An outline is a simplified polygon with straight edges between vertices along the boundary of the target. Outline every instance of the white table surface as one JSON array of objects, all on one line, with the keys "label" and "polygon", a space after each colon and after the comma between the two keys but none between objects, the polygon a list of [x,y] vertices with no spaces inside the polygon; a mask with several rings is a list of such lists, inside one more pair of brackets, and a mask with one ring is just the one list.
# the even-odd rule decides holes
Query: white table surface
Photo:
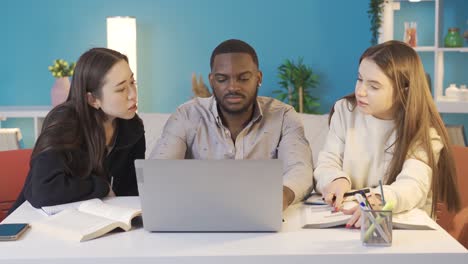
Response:
[{"label": "white table surface", "polygon": [[[384,264],[418,263],[468,263],[468,251],[440,227],[433,231],[393,230],[393,243],[391,247],[366,247],[361,245],[359,230],[351,230],[343,228],[323,229],[301,229],[304,220],[301,216],[307,205],[295,205],[287,210],[284,216],[286,221],[279,233],[150,233],[141,228],[137,228],[128,232],[114,232],[94,240],[83,242],[60,240],[32,228],[18,241],[0,242],[0,263],[114,263],[255,263],[305,263],[309,264],[320,263],[357,263],[376,262]],[[30,223],[46,217],[26,202],[2,223],[22,222]],[[138,198],[124,198],[128,202],[138,204]],[[122,199],[109,200],[108,203],[122,204]]]}]

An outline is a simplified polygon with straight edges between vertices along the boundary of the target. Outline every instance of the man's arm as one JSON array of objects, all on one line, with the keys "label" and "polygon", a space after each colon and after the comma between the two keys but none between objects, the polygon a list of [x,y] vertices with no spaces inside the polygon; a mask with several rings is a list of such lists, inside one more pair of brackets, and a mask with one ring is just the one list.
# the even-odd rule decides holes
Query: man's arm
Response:
[{"label": "man's arm", "polygon": [[289,188],[285,186],[283,186],[283,211],[294,201],[295,195],[293,191]]},{"label": "man's arm", "polygon": [[165,125],[161,137],[152,151],[149,157],[151,159],[184,159],[186,153],[187,147],[186,124],[187,121],[184,116],[180,109],[176,109],[178,110],[170,116]]},{"label": "man's arm", "polygon": [[313,178],[312,155],[309,144],[304,134],[304,128],[300,117],[292,107],[285,114],[284,116],[282,132],[282,137],[278,147],[278,158],[283,161],[283,181],[284,185],[283,190],[283,207],[302,200],[311,190],[313,185]]}]

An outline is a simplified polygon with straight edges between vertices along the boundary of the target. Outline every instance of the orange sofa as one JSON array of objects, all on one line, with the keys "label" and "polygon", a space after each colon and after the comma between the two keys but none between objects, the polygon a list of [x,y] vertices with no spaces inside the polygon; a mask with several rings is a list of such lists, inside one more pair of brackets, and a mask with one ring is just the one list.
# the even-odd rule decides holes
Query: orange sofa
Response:
[{"label": "orange sofa", "polygon": [[28,172],[29,172],[29,165],[32,149],[22,149],[18,150],[0,151],[0,218],[0,222],[5,218],[8,211],[15,201],[22,188]]},{"label": "orange sofa", "polygon": [[457,181],[460,193],[462,210],[456,214],[448,212],[445,205],[441,203],[437,204],[437,223],[446,230],[466,248],[468,249],[468,147],[453,146],[453,150],[457,174]]}]

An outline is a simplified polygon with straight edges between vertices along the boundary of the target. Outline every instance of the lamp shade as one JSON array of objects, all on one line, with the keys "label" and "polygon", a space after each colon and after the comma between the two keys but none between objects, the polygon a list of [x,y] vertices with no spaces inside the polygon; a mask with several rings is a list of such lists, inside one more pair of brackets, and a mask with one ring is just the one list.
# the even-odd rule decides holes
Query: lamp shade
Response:
[{"label": "lamp shade", "polygon": [[114,50],[118,51],[128,57],[130,67],[134,74],[134,78],[137,79],[137,65],[136,42],[136,18],[127,16],[117,16],[113,17],[107,17],[107,47]]}]

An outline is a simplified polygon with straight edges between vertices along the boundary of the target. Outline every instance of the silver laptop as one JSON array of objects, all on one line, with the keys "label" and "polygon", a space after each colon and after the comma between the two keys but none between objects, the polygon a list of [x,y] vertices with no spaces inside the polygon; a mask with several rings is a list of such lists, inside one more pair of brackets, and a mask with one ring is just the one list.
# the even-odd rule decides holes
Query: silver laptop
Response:
[{"label": "silver laptop", "polygon": [[142,209],[144,228],[149,231],[164,232],[270,232],[280,230],[282,221],[282,164],[280,160],[136,160],[135,164]]}]

